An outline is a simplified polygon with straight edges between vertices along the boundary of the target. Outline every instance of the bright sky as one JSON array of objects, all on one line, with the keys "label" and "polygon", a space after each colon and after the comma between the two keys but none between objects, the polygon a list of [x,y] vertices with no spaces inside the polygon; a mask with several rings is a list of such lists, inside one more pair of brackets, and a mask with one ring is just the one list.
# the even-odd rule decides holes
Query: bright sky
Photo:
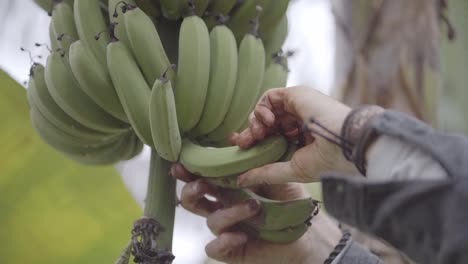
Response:
[{"label": "bright sky", "polygon": [[[334,26],[328,1],[324,0],[297,0],[292,2],[288,12],[290,33],[284,47],[285,50],[293,50],[297,53],[289,62],[291,72],[288,85],[307,85],[328,93],[333,81]],[[39,55],[47,56],[48,52],[46,48],[35,48],[33,43],[48,43],[48,28],[50,19],[47,14],[33,4],[31,0],[15,0],[16,7],[22,11],[9,13],[5,24],[0,25],[0,68],[6,71],[21,83],[28,80],[29,67],[31,63],[28,55],[20,50],[20,46],[33,51],[34,56]],[[178,208],[176,218],[174,246],[174,252],[177,257],[173,264],[189,264],[204,263],[206,257],[204,253],[204,246],[213,237],[206,227],[205,220],[201,218],[188,213],[184,209]],[[132,161],[119,164],[118,168],[121,172],[125,182],[138,202],[142,205],[146,190],[146,183],[149,159],[149,152],[146,148],[144,153]],[[35,58],[35,61],[45,61],[40,59]]]}]

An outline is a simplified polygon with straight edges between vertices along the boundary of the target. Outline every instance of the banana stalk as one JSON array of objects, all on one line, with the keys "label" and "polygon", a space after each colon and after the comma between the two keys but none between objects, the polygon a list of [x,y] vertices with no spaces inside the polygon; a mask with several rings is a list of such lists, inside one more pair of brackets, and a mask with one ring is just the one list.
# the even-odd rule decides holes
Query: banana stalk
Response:
[{"label": "banana stalk", "polygon": [[[148,264],[153,263],[171,263],[173,256],[171,252],[172,248],[172,241],[174,224],[176,201],[176,180],[169,175],[170,167],[170,163],[160,157],[155,150],[152,150],[150,164],[150,168],[147,193],[144,211],[144,217],[136,222],[134,227],[133,234],[137,231],[138,222],[147,221],[148,219],[157,221],[157,231],[154,237],[145,237],[146,233],[142,232],[142,241],[155,238],[155,240],[151,240],[150,248],[146,248],[144,243],[140,249],[143,253],[153,257],[153,260],[143,259],[139,262]],[[148,231],[155,232],[154,228]],[[137,253],[136,257],[137,259],[140,257]],[[134,243],[134,252],[138,253],[135,249]],[[158,258],[158,262],[153,261]]]}]

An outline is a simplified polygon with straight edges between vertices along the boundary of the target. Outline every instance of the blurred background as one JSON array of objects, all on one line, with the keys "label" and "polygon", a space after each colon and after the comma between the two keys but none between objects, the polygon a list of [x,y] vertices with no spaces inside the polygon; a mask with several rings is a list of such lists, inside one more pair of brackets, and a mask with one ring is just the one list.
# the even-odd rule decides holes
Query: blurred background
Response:
[{"label": "blurred background", "polygon": [[[50,150],[27,152],[23,146],[21,127],[5,126],[0,125],[0,148],[4,147],[9,139],[19,141],[13,152],[7,148],[0,152],[0,158],[17,155],[18,159],[3,159],[0,163],[0,237],[13,237],[16,241],[0,241],[0,254],[10,260],[3,263],[85,263],[86,257],[100,256],[104,263],[111,263],[109,256],[118,256],[118,250],[125,245],[129,228],[121,231],[122,226],[130,226],[132,220],[138,218],[144,201],[149,164],[149,150],[145,150],[142,154],[133,160],[119,164],[114,168],[85,168],[62,158],[65,168],[53,178],[47,172],[51,166],[58,166],[62,164],[48,164],[44,161],[37,161],[37,156],[60,156],[57,152]],[[289,33],[284,49],[294,51],[295,55],[290,60],[290,75],[288,85],[307,85],[328,93],[333,83],[335,27],[329,1],[323,0],[296,0],[291,2],[288,12],[289,24]],[[28,54],[20,51],[20,46],[31,51],[35,62],[44,62],[49,52],[46,47],[36,47],[35,43],[49,44],[48,28],[50,17],[30,0],[0,0],[0,69],[6,72],[19,83],[24,85],[28,78],[31,60]],[[174,242],[175,264],[204,263],[208,261],[204,252],[204,245],[213,238],[205,224],[205,220],[178,208],[177,210]],[[28,167],[29,162],[39,165],[35,166],[30,165],[29,170],[18,171],[15,180],[5,179],[8,169],[12,170],[22,166]],[[6,84],[0,78],[0,100],[12,95],[1,94]],[[38,145],[37,149],[45,147],[32,135],[26,134],[24,138],[30,138]],[[22,229],[32,220],[37,220],[34,230]],[[44,211],[51,206],[57,211],[50,212],[50,219],[44,218]],[[69,175],[77,181],[70,183],[61,178]],[[317,186],[311,184],[311,188],[317,196]],[[92,231],[96,233],[78,236],[74,233],[87,233]],[[10,118],[15,120],[15,113],[11,113]],[[16,227],[12,230],[5,230],[5,227]],[[63,230],[55,234],[52,229]],[[86,201],[76,197],[88,197]],[[30,255],[40,252],[42,256]],[[93,214],[97,209],[102,214]],[[31,251],[31,246],[40,248]],[[70,230],[71,235],[62,231]],[[80,208],[71,211],[71,207]],[[4,106],[8,106],[8,102],[4,102]],[[78,189],[77,180],[81,184]],[[9,247],[1,246],[8,243]]]}]

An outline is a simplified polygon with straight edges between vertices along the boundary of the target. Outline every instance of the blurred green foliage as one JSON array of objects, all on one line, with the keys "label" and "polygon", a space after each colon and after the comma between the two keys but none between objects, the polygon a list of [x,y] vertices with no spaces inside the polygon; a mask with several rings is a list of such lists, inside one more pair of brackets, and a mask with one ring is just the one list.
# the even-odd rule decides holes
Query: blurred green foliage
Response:
[{"label": "blurred green foliage", "polygon": [[88,167],[80,165],[68,159],[42,142],[31,126],[29,118],[29,108],[26,97],[26,91],[5,73],[0,70],[0,116],[2,116],[0,127],[0,263],[17,264],[33,263],[38,264],[66,263],[70,264],[79,263],[112,263],[118,256],[130,237],[130,231],[134,219],[138,218],[142,212],[125,187],[114,167]]}]

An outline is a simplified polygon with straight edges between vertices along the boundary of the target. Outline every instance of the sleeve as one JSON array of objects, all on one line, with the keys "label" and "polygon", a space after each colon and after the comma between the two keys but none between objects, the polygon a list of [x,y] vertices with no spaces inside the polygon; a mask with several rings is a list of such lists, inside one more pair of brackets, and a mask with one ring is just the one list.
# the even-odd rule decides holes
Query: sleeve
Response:
[{"label": "sleeve", "polygon": [[[468,236],[462,231],[468,221],[468,211],[465,206],[468,199],[468,180],[466,176],[468,169],[468,139],[463,136],[437,132],[422,122],[406,115],[393,111],[385,111],[372,119],[361,131],[359,139],[349,155],[358,168],[366,177],[353,177],[339,173],[327,173],[322,176],[324,203],[328,212],[338,220],[358,228],[362,231],[382,238],[405,253],[411,258],[419,263],[468,263]],[[370,149],[366,158],[366,151]]]},{"label": "sleeve", "polygon": [[448,178],[448,174],[435,159],[417,147],[409,144],[405,144],[402,140],[385,135],[381,135],[367,153],[368,159],[367,174],[368,180],[383,181],[393,180],[397,181],[410,180],[440,180]]},{"label": "sleeve", "polygon": [[383,261],[373,254],[367,249],[362,246],[358,243],[351,239],[350,239],[345,247],[341,252],[334,260],[331,264],[383,264]]}]

